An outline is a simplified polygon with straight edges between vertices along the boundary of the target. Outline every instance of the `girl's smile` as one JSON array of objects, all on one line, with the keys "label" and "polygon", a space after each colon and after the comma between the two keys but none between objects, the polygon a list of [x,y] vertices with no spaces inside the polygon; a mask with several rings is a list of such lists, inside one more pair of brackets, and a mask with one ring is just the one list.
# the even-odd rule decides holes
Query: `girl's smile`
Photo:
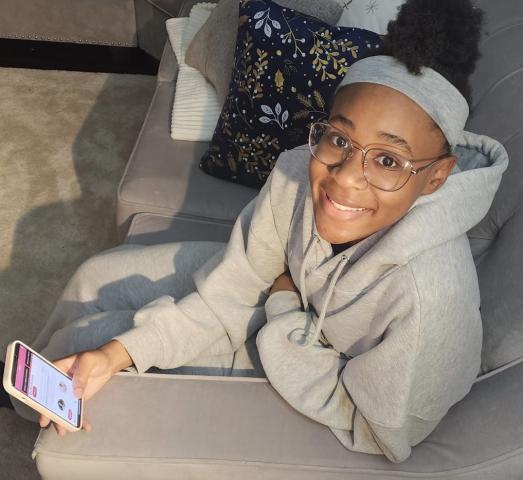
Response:
[{"label": "girl's smile", "polygon": [[326,215],[330,216],[334,219],[345,220],[352,220],[361,218],[364,215],[371,213],[372,209],[355,205],[354,203],[349,201],[337,202],[326,193],[325,191],[321,190],[320,204]]}]

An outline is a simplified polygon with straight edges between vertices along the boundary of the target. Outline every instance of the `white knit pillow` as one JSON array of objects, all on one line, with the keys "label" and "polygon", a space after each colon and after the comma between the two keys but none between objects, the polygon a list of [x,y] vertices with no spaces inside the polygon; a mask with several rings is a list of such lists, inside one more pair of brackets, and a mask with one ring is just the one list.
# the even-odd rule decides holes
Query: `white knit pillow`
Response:
[{"label": "white knit pillow", "polygon": [[168,35],[179,65],[179,71],[177,79],[171,122],[171,135],[172,139],[195,141],[211,141],[221,110],[215,89],[211,83],[207,81],[199,71],[185,64],[185,53],[189,44],[196,33],[206,21],[215,5],[211,3],[199,3],[192,8],[189,17],[179,18],[173,18],[166,21]]},{"label": "white knit pillow", "polygon": [[405,0],[337,0],[343,8],[343,12],[336,26],[353,27],[366,29],[382,35],[387,33],[387,26],[390,21],[396,19],[399,6],[403,4]]}]

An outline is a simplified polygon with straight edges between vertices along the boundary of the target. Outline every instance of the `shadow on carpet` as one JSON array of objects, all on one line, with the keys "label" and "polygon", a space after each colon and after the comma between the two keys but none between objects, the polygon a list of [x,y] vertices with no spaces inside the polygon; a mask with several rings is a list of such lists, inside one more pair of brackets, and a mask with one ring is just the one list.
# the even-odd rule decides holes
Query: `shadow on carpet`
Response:
[{"label": "shadow on carpet", "polygon": [[[4,356],[6,345],[15,338],[31,343],[45,322],[68,280],[83,261],[94,254],[118,244],[115,218],[117,187],[139,132],[154,90],[156,79],[150,76],[18,69],[0,69],[0,95],[4,114],[0,120],[3,141],[0,146],[0,245],[3,254],[0,259],[0,358]],[[39,478],[30,455],[39,428],[19,418],[12,412],[0,411],[0,478],[19,479]]]}]

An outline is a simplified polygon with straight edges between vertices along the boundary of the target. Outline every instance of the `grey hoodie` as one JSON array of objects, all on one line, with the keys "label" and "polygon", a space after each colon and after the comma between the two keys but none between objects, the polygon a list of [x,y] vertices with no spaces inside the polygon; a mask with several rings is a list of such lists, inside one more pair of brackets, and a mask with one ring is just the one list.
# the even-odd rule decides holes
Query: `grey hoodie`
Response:
[{"label": "grey hoodie", "polygon": [[[185,365],[204,353],[218,355],[237,351],[249,336],[255,335],[261,362],[271,384],[291,406],[317,422],[327,425],[349,450],[386,455],[391,461],[400,462],[410,455],[411,447],[427,437],[452,405],[468,393],[480,369],[482,334],[478,280],[466,233],[486,215],[508,162],[506,151],[499,143],[487,137],[465,132],[457,153],[459,166],[436,193],[419,197],[406,215],[392,226],[378,232],[337,255],[316,232],[308,176],[309,151],[306,145],[282,154],[261,193],[240,213],[228,245],[194,274],[197,291],[176,302],[170,297],[160,297],[134,314],[135,328],[115,338],[126,347],[140,373],[153,366],[165,369]],[[267,296],[275,279],[288,269],[301,294],[284,291]]]}]

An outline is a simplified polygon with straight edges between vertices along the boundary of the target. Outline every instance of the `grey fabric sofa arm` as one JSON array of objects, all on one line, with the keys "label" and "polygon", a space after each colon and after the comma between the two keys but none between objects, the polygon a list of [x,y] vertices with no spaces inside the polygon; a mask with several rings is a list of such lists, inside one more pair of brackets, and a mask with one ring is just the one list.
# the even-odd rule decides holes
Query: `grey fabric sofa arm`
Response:
[{"label": "grey fabric sofa arm", "polygon": [[452,409],[433,433],[414,450],[410,458],[402,464],[391,464],[383,457],[346,451],[327,428],[304,417],[291,408],[263,379],[153,375],[118,374],[87,406],[87,414],[93,426],[92,433],[81,432],[60,439],[52,429],[42,430],[32,453],[43,480],[108,478],[115,479],[180,479],[231,480],[240,479],[331,480],[408,478],[413,479],[519,479],[523,460],[523,427],[520,422],[523,393],[523,362],[475,385],[469,395]]}]

